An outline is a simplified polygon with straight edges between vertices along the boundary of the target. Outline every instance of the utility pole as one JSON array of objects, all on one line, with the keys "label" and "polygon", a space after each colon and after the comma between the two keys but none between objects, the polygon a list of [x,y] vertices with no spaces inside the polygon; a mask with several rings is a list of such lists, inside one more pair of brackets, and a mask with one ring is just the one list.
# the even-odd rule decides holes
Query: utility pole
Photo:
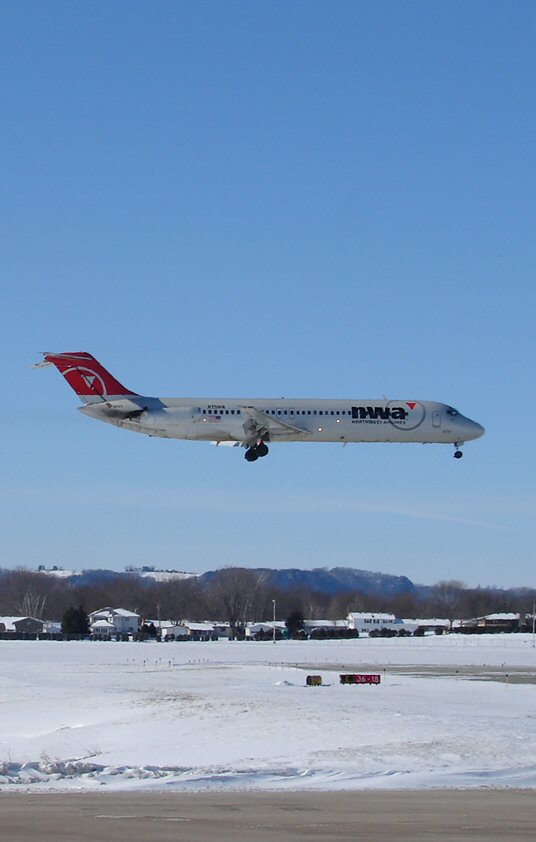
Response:
[{"label": "utility pole", "polygon": [[276,600],[272,598],[273,610],[273,642],[275,645],[276,641],[276,627],[275,622],[276,624]]},{"label": "utility pole", "polygon": [[532,618],[532,648],[535,648],[536,632],[536,599],[533,603]]}]

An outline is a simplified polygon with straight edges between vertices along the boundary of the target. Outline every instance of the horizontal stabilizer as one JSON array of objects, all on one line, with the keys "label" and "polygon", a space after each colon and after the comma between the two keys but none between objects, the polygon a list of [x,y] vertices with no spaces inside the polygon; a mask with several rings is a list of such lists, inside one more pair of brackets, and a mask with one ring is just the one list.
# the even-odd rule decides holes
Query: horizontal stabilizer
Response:
[{"label": "horizontal stabilizer", "polygon": [[104,416],[109,419],[115,418],[122,420],[136,419],[148,409],[147,400],[140,397],[137,399],[123,399],[89,404],[78,409],[81,413],[94,417],[100,417]]}]

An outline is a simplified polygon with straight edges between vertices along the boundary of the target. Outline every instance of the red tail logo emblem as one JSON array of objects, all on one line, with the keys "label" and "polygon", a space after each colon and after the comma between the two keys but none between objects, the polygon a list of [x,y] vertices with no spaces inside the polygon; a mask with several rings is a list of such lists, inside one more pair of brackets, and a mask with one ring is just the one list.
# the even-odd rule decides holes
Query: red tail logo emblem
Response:
[{"label": "red tail logo emblem", "polygon": [[63,373],[69,384],[78,394],[85,395],[97,395],[105,397],[108,395],[104,379],[95,372],[88,368],[79,366],[66,369]]}]

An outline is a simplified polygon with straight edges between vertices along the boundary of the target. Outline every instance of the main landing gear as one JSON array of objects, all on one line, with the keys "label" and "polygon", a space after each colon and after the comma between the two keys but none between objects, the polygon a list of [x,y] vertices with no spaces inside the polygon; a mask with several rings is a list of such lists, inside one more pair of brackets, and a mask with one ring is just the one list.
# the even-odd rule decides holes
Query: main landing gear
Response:
[{"label": "main landing gear", "polygon": [[268,446],[262,441],[260,443],[254,446],[250,447],[246,450],[245,457],[246,461],[251,462],[255,461],[259,458],[265,457],[268,454],[269,450]]},{"label": "main landing gear", "polygon": [[463,453],[460,448],[463,444],[463,442],[456,442],[455,444],[454,442],[455,451],[453,455],[455,459],[459,459],[463,457]]}]

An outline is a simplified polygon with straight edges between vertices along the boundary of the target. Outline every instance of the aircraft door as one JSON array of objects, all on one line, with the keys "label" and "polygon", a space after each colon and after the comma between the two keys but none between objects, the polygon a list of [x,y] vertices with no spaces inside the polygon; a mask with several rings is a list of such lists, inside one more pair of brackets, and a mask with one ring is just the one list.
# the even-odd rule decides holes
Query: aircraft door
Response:
[{"label": "aircraft door", "polygon": [[441,427],[441,419],[439,411],[435,410],[432,414],[432,421],[433,427],[437,428]]}]

